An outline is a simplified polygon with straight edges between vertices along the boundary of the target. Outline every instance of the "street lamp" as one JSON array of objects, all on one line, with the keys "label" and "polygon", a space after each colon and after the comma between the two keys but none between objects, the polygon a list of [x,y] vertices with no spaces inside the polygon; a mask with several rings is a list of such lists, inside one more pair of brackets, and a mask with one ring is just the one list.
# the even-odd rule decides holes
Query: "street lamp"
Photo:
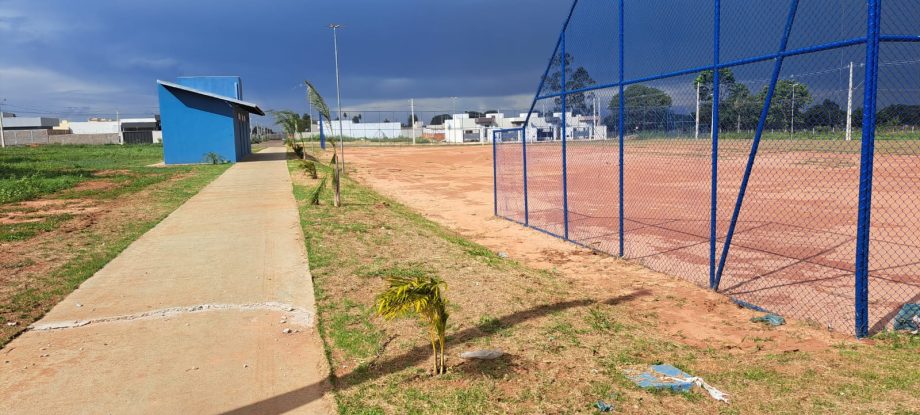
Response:
[{"label": "street lamp", "polygon": [[337,29],[342,27],[342,24],[334,24],[334,23],[327,26],[333,30],[335,62],[336,82],[337,106],[337,110],[340,129],[339,140],[342,162],[342,171],[345,172],[344,144],[343,145],[342,117],[340,89],[338,55],[337,44]]}]

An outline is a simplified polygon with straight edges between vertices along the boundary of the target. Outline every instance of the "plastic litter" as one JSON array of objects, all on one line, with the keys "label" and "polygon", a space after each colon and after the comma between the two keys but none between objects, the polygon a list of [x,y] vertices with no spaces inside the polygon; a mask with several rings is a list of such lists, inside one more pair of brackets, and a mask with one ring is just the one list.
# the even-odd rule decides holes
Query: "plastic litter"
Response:
[{"label": "plastic litter", "polygon": [[908,303],[901,308],[894,318],[894,330],[902,330],[915,331],[920,330],[920,308],[920,304],[914,303]]},{"label": "plastic litter", "polygon": [[595,404],[596,408],[601,412],[610,412],[614,409],[613,405],[608,404],[602,400],[598,400]]},{"label": "plastic litter", "polygon": [[718,390],[707,383],[703,379],[699,377],[689,377],[680,379],[674,378],[674,380],[682,382],[688,382],[696,385],[706,390],[711,397],[716,400],[728,403],[729,402],[728,395]]},{"label": "plastic litter", "polygon": [[503,351],[495,349],[479,350],[461,353],[460,356],[463,359],[469,359],[491,360],[496,359],[504,355]]},{"label": "plastic litter", "polygon": [[785,324],[785,319],[781,316],[771,313],[769,313],[762,316],[752,318],[751,321],[754,322],[761,322],[767,324],[771,326],[779,326]]},{"label": "plastic litter", "polygon": [[626,376],[639,386],[645,389],[669,389],[675,392],[689,392],[694,384],[706,390],[713,399],[724,402],[728,402],[728,395],[718,390],[705,382],[702,378],[698,377],[692,376],[670,365],[663,364],[650,366],[648,371],[637,373],[625,372]]}]

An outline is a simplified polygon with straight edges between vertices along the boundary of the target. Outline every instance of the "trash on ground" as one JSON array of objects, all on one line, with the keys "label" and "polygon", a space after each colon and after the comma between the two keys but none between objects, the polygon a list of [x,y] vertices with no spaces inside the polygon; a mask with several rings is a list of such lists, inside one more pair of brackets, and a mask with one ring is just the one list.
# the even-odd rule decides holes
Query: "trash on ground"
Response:
[{"label": "trash on ground", "polygon": [[920,308],[920,304],[916,303],[907,303],[901,308],[894,318],[894,330],[902,330],[915,331],[920,330]]},{"label": "trash on ground", "polygon": [[493,349],[490,350],[479,350],[461,353],[460,356],[461,358],[471,360],[471,359],[490,360],[497,359],[505,354],[501,350]]},{"label": "trash on ground", "polygon": [[758,317],[754,317],[750,320],[753,322],[761,322],[771,326],[779,326],[785,324],[785,319],[781,316],[771,313],[769,313]]},{"label": "trash on ground", "polygon": [[670,365],[664,364],[650,366],[648,371],[642,372],[626,371],[625,375],[640,387],[646,389],[670,390],[676,392],[689,392],[694,384],[699,386],[708,392],[711,397],[719,401],[728,402],[728,395],[721,392],[705,382],[702,378],[692,376]]},{"label": "trash on ground", "polygon": [[508,253],[504,252],[498,252],[497,255],[499,257],[504,259],[509,257]]},{"label": "trash on ground", "polygon": [[[598,400],[594,404],[598,411],[603,412],[611,412],[615,410],[615,403],[611,403],[609,404],[603,400]],[[616,393],[611,391],[609,398],[612,402],[616,400]]]},{"label": "trash on ground", "polygon": [[613,405],[608,404],[602,400],[598,400],[595,404],[595,407],[601,412],[611,412],[613,409]]}]

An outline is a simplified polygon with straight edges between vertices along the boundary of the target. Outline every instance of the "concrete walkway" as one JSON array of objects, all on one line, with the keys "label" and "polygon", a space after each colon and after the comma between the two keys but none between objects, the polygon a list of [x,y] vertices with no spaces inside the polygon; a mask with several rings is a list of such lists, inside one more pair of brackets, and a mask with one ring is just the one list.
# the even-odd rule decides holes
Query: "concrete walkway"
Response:
[{"label": "concrete walkway", "polygon": [[252,161],[236,164],[136,242],[50,311],[43,319],[0,351],[0,414],[101,413],[244,413],[277,414],[289,411],[312,414],[334,413],[322,344],[314,323],[314,293],[296,206],[282,147],[255,154]]}]

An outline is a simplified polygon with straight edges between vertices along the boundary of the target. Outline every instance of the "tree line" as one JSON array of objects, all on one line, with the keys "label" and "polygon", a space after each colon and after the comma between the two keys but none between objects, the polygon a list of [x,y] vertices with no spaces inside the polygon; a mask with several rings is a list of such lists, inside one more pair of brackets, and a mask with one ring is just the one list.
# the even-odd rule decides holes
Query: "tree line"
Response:
[{"label": "tree line", "polygon": [[[777,80],[764,128],[776,130],[846,128],[846,109],[833,100],[827,99],[815,104],[809,87],[806,83],[792,79]],[[628,130],[693,130],[696,120],[695,109],[688,114],[678,114],[672,109],[673,99],[665,90],[635,83],[624,88],[625,120],[624,127]],[[719,129],[725,131],[742,131],[756,128],[768,90],[768,84],[755,92],[748,85],[737,81],[731,68],[722,68],[719,73]],[[556,56],[551,62],[551,69],[544,80],[543,96],[562,92],[562,63],[566,66],[565,90],[570,91],[588,88],[597,83],[583,66],[573,67],[573,57],[567,53],[562,57]],[[880,126],[920,126],[920,105],[892,104],[881,109],[876,115]],[[713,83],[713,70],[707,70],[698,74],[690,86],[699,91],[700,129],[708,131],[712,123]],[[566,94],[566,110],[577,115],[594,115],[596,102],[595,90]],[[620,97],[616,92],[607,104],[608,115],[601,121],[614,131],[618,129]],[[862,122],[862,95],[854,96],[852,126],[860,129]],[[553,98],[553,112],[561,112],[562,100],[558,96]]]}]

